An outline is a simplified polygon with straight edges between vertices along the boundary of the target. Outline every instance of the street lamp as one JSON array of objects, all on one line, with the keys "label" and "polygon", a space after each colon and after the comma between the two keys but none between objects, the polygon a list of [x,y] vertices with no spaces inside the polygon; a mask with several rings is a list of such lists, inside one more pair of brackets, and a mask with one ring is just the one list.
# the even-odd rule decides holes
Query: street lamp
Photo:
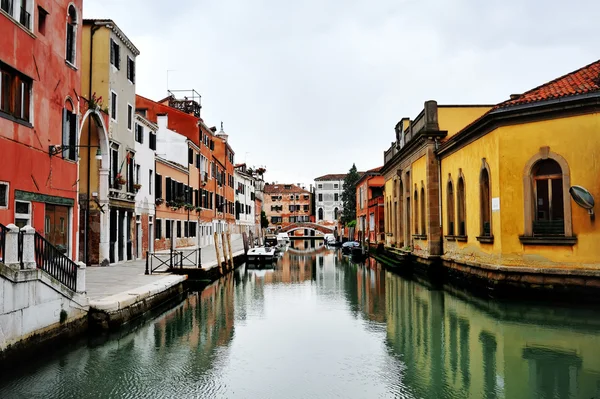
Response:
[{"label": "street lamp", "polygon": [[59,154],[68,149],[83,148],[97,148],[96,154],[95,157],[96,160],[101,160],[103,155],[101,151],[100,146],[76,145],[64,146],[60,145],[50,145],[49,148],[49,153],[50,157],[55,156]]}]

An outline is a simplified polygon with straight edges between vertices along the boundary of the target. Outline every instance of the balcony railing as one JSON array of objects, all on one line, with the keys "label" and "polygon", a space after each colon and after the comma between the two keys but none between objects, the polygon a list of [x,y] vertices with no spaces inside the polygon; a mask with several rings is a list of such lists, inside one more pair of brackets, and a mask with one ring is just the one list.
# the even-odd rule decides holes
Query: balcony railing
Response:
[{"label": "balcony railing", "polygon": [[368,207],[383,205],[384,205],[384,199],[381,195],[380,197],[373,198],[369,200],[368,201]]},{"label": "balcony railing", "polygon": [[31,14],[28,12],[27,12],[25,8],[21,7],[20,17],[19,22],[28,29],[31,29]]}]

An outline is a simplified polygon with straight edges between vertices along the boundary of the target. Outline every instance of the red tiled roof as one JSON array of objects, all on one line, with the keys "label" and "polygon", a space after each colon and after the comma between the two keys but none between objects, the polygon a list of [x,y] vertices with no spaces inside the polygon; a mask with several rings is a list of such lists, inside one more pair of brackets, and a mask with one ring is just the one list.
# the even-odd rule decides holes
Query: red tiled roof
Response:
[{"label": "red tiled roof", "polygon": [[562,76],[526,92],[517,98],[508,100],[497,105],[496,108],[502,108],[511,106],[561,98],[576,95],[600,91],[600,59],[575,71]]},{"label": "red tiled roof", "polygon": [[301,188],[296,185],[292,184],[283,184],[277,183],[279,184],[265,184],[264,189],[264,193],[267,194],[310,194],[310,192]]}]

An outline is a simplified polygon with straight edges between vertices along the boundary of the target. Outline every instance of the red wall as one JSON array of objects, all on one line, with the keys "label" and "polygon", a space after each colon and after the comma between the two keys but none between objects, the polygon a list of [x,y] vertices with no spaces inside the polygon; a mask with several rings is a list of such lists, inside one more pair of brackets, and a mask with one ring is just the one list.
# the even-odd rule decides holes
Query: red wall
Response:
[{"label": "red wall", "polygon": [[[69,67],[65,64],[66,43],[66,18],[68,5],[73,3],[77,9],[79,23],[77,34],[76,66],[80,68],[81,58],[81,35],[82,0],[38,0],[34,6],[34,17],[32,22],[34,38],[15,22],[4,15],[0,14],[0,60],[4,63],[33,79],[31,102],[32,127],[22,125],[0,116],[0,154],[3,165],[0,169],[0,181],[10,182],[9,209],[0,211],[0,223],[5,224],[14,223],[14,189],[77,200],[77,163],[63,160],[60,156],[49,158],[48,147],[52,144],[62,144],[62,110],[68,96],[72,98],[76,108],[78,100],[75,93],[80,93],[80,71]],[[32,225],[40,233],[44,232],[44,205],[33,203]],[[48,11],[45,36],[38,31],[38,5]],[[77,208],[75,205],[73,219],[73,232],[72,241],[74,246],[78,223]],[[75,247],[71,252],[75,257]],[[18,7],[18,1],[13,6]]]}]

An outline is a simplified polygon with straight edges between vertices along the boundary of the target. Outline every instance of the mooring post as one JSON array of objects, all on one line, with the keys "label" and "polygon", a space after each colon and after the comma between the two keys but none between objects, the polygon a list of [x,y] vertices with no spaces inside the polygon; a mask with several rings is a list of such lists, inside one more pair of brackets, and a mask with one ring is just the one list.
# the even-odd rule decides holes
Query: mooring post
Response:
[{"label": "mooring post", "polygon": [[216,255],[217,266],[220,268],[222,267],[220,260],[220,255],[218,241],[218,233],[215,232],[214,235],[214,240]]},{"label": "mooring post", "polygon": [[146,255],[145,270],[145,275],[149,275],[149,253],[150,252],[146,251]]},{"label": "mooring post", "polygon": [[228,258],[227,244],[225,232],[222,232],[221,235],[223,251],[224,259],[224,270],[228,270],[228,261],[227,256]]},{"label": "mooring post", "polygon": [[233,256],[231,242],[231,233],[229,232],[227,232],[227,236],[229,255],[229,259],[230,267],[233,271],[234,264],[233,260]]}]

